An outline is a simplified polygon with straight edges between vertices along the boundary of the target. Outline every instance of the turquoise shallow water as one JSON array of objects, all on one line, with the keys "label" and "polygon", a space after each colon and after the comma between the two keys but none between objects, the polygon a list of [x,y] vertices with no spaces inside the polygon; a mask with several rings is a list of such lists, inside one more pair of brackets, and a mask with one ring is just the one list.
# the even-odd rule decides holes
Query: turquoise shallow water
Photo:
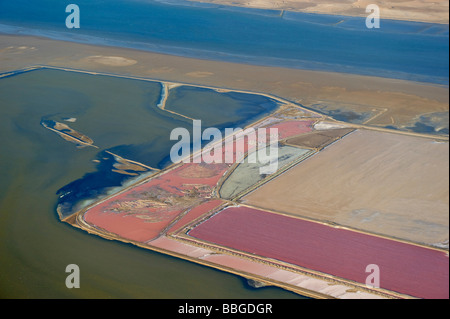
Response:
[{"label": "turquoise shallow water", "polygon": [[78,0],[77,4],[80,8],[80,29],[67,29],[65,25],[66,16],[65,9],[66,3],[55,0],[46,0],[31,2],[24,0],[0,1],[0,32],[34,35],[85,43],[126,47],[198,58],[287,67],[352,73],[430,82],[448,85],[449,71],[449,40],[448,25],[388,20],[381,20],[381,29],[366,29],[364,18],[322,15],[241,8],[202,4],[184,1],[120,0],[100,1]]},{"label": "turquoise shallow water", "polygon": [[[0,117],[2,121],[0,128],[0,253],[0,298],[298,298],[298,296],[277,288],[252,289],[241,278],[208,268],[118,242],[112,242],[79,230],[59,221],[56,209],[58,194],[62,187],[91,175],[105,186],[107,182],[124,182],[111,172],[110,158],[104,159],[106,151],[118,145],[129,145],[126,150],[116,149],[117,153],[133,158],[140,155],[145,149],[150,155],[146,163],[157,166],[165,156],[164,151],[168,146],[157,140],[169,133],[171,127],[188,124],[184,119],[175,117],[154,107],[159,99],[161,87],[160,83],[45,69],[0,79]],[[41,125],[43,118],[65,123],[92,138],[98,149],[91,147],[77,148],[76,144],[67,141]],[[80,267],[81,289],[69,289],[65,287],[66,266],[73,263]],[[83,192],[82,183],[68,189],[73,192]],[[66,118],[76,118],[76,122],[66,122]],[[100,165],[92,160],[100,160]]]}]

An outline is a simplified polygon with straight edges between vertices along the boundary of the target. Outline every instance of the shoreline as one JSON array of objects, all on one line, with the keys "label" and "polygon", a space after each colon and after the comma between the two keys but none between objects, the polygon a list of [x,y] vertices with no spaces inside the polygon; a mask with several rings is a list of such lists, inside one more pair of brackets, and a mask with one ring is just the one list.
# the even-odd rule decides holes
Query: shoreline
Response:
[{"label": "shoreline", "polygon": [[[233,6],[240,8],[253,8],[269,10],[283,10],[297,12],[334,15],[342,15],[352,17],[366,17],[365,8],[372,1],[356,0],[358,1],[348,0],[342,0],[337,3],[335,1],[321,2],[314,5],[314,1],[306,0],[275,1],[271,0],[176,0],[168,1],[161,0],[161,2],[178,2],[183,3],[187,1],[197,3]],[[389,0],[379,2],[381,17],[386,16],[386,19],[405,21],[412,21],[428,23],[449,24],[448,9],[448,2],[444,1],[436,1],[432,4],[438,9],[431,9],[426,1],[417,0],[406,3]],[[426,10],[425,14],[422,9]]]},{"label": "shoreline", "polygon": [[[367,124],[380,115],[378,114],[363,123],[351,123],[335,119],[319,111],[307,107],[303,105],[299,105],[282,97],[274,95],[269,93],[235,89],[231,88],[196,84],[192,82],[186,82],[166,81],[158,79],[111,73],[97,72],[87,70],[47,65],[37,64],[21,69],[13,70],[0,73],[0,79],[17,75],[22,73],[29,72],[40,69],[49,69],[86,74],[115,77],[133,80],[153,82],[157,82],[162,84],[166,90],[162,95],[164,96],[164,104],[168,97],[167,94],[170,90],[169,86],[177,87],[178,86],[186,86],[209,89],[220,92],[234,92],[255,95],[260,95],[277,101],[286,105],[292,105],[297,108],[301,108],[315,114],[323,119],[323,121],[328,121],[334,124],[356,129],[363,129],[396,134],[419,137],[441,141],[449,141],[449,135],[436,135],[432,134],[407,131],[402,131],[379,127]],[[269,114],[258,120],[247,125],[246,127],[253,126],[258,123],[263,121],[268,118],[274,113],[280,110],[279,107]],[[187,116],[165,109],[160,107],[160,103],[156,106],[164,111],[188,118]],[[59,132],[59,131],[46,127],[52,131]],[[98,148],[97,146],[85,144],[91,146]],[[155,167],[150,169],[158,170]],[[79,142],[82,143],[81,139]]]},{"label": "shoreline", "polygon": [[[386,67],[359,66],[332,62],[303,60],[290,57],[262,56],[258,57],[236,53],[217,51],[212,51],[199,48],[186,48],[167,45],[155,44],[151,44],[144,42],[125,41],[113,38],[109,39],[104,39],[96,36],[86,35],[80,35],[74,38],[70,35],[46,30],[37,30],[7,25],[0,24],[0,35],[9,36],[16,36],[33,37],[66,43],[73,43],[83,45],[102,47],[106,49],[119,48],[126,50],[130,50],[155,54],[220,63],[225,63],[240,64],[263,68],[282,68],[313,72],[337,74],[345,74],[349,76],[360,76],[429,84],[449,87],[449,81],[448,74],[441,75],[421,74],[420,72],[410,73],[400,70],[393,70]],[[94,57],[101,60],[102,56],[91,56],[90,59],[95,61]],[[1,29],[2,26],[13,30],[6,31]],[[129,64],[132,65],[138,61],[130,60]],[[396,24],[399,20],[391,20]],[[128,66],[125,59],[124,66]],[[121,66],[118,60],[116,65]],[[408,35],[414,33],[404,32]],[[102,63],[106,64],[109,62],[105,61]]]},{"label": "shoreline", "polygon": [[[314,71],[276,67],[266,67],[236,63],[194,59],[129,49],[89,45],[51,40],[37,37],[0,35],[0,43],[4,43],[4,49],[0,48],[0,61],[4,58],[6,63],[0,64],[0,72],[6,73],[36,65],[82,70],[93,73],[121,74],[126,76],[140,78],[151,78],[161,82],[177,82],[195,85],[263,93],[282,98],[301,105],[306,108],[324,114],[329,110],[339,109],[355,113],[371,112],[377,108],[378,116],[365,123],[382,128],[387,126],[402,130],[408,127],[414,127],[416,121],[423,115],[444,112],[448,113],[449,105],[448,86],[436,84],[332,72]],[[115,59],[107,59],[112,57],[137,61],[131,65],[118,65],[114,63]],[[92,57],[104,57],[109,63],[101,63]],[[325,113],[321,105],[326,105]],[[439,125],[449,126],[443,122]]]},{"label": "shoreline", "polygon": [[[128,53],[134,56],[148,56],[152,58],[164,58],[183,61],[198,61],[204,64],[217,64],[239,66],[244,66],[256,69],[262,69],[281,70],[308,74],[309,75],[316,74],[320,76],[329,76],[334,83],[336,78],[357,78],[377,81],[381,80],[391,82],[398,85],[412,85],[431,86],[441,88],[449,88],[449,84],[401,79],[379,76],[333,71],[317,70],[297,68],[291,69],[287,67],[266,65],[248,64],[244,62],[215,60],[180,56],[174,54],[149,51],[143,50],[136,48],[115,46],[103,44],[96,44],[75,42],[68,40],[58,40],[49,38],[41,35],[13,34],[0,32],[0,41],[17,43],[21,40],[26,42],[37,43],[47,46],[50,45],[58,45],[59,49],[67,52],[70,50],[64,50],[59,44],[63,43],[64,45],[76,50],[98,50],[103,53],[110,52],[117,52]],[[124,57],[100,55],[96,56],[86,56],[83,60],[77,61],[78,60],[67,61],[69,65],[91,65],[85,71],[83,68],[67,66],[68,69],[78,69],[83,71],[95,73],[95,69],[120,70],[135,69],[139,63],[120,65],[113,62],[109,63],[101,63],[92,58],[120,58],[125,59]],[[36,63],[21,63],[22,67],[5,68],[6,65],[0,66],[0,71],[4,73],[41,65],[66,68],[58,63],[54,64],[34,62]],[[0,54],[4,53],[8,54],[8,48],[13,51],[24,50],[20,53],[29,53],[29,48],[38,52],[38,48],[34,46],[9,46],[5,48],[0,48]],[[215,74],[206,71],[204,75],[193,72],[188,76],[198,81],[210,77]],[[164,78],[154,78],[158,81],[171,82],[177,82],[177,80],[171,80]],[[164,74],[170,73],[170,69],[161,68],[161,73]],[[192,84],[197,85],[198,82],[193,81]],[[135,74],[138,77],[143,75]],[[157,68],[154,72],[158,72]]]},{"label": "shoreline", "polygon": [[[350,74],[435,83],[449,86],[448,74],[433,61],[439,57],[441,64],[446,64],[440,40],[448,40],[448,26],[440,24],[426,23],[414,21],[386,20],[380,37],[377,30],[367,31],[363,18],[355,15],[343,16],[333,12],[316,13],[297,11],[283,11],[279,14],[268,8],[257,9],[223,4],[221,0],[214,4],[184,0],[148,1],[149,7],[155,9],[160,15],[173,8],[174,13],[182,12],[186,6],[191,7],[194,13],[204,15],[214,12],[218,14],[216,22],[206,17],[198,23],[215,26],[211,31],[222,35],[223,40],[205,42],[204,37],[209,35],[198,31],[198,36],[191,36],[187,45],[183,37],[173,34],[153,38],[148,31],[138,34],[134,30],[124,26],[122,33],[110,32],[108,38],[103,37],[100,31],[108,26],[97,29],[90,27],[71,32],[51,22],[40,21],[42,26],[33,29],[23,24],[18,17],[18,13],[12,10],[10,20],[0,24],[0,33],[13,36],[22,35],[96,46],[115,47],[190,58],[267,67],[273,67]],[[237,30],[228,30],[222,24],[229,19],[238,24],[247,24],[250,28],[260,28],[261,32],[256,42],[254,32],[245,32],[236,40]],[[106,64],[114,62],[119,66],[139,63],[134,59],[120,58],[116,57],[116,61],[109,61],[100,55],[92,55],[91,59]],[[176,22],[155,19],[153,24],[141,20],[143,30],[171,26],[164,23]],[[420,56],[409,54],[400,57],[399,52],[408,52],[415,49],[415,42],[423,42],[424,47]],[[336,37],[345,39],[349,32],[354,41],[359,43],[358,51],[345,49],[354,45],[350,40],[338,42],[331,40]],[[373,51],[367,50],[375,40],[379,43],[377,55],[369,59]],[[284,41],[272,36],[272,29],[284,35]],[[324,36],[326,34],[330,35],[325,42],[313,40]],[[342,47],[331,54],[329,47],[340,46]],[[143,9],[138,4],[130,6],[130,9]],[[189,20],[189,15],[183,16],[182,21]],[[308,52],[312,48],[313,56],[304,52]],[[115,14],[113,10],[107,12]],[[187,27],[181,23],[180,27]],[[303,33],[307,36],[298,36]]]}]

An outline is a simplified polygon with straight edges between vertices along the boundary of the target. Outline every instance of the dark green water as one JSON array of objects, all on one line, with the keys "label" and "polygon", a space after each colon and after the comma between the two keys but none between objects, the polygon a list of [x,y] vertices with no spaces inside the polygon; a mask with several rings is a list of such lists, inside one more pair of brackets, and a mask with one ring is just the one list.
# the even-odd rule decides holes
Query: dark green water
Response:
[{"label": "dark green water", "polygon": [[[58,202],[58,190],[74,181],[81,179],[88,173],[96,173],[99,165],[92,161],[99,158],[102,151],[114,149],[121,156],[131,159],[154,155],[147,158],[146,165],[159,166],[166,156],[161,150],[167,149],[166,140],[172,127],[191,124],[150,106],[157,104],[161,88],[158,83],[43,69],[0,79],[0,138],[0,298],[299,298],[295,294],[273,287],[258,289],[249,288],[243,279],[226,273],[122,243],[105,240],[60,222],[55,210]],[[76,122],[66,124],[92,138],[99,149],[87,147],[81,149],[40,125],[41,120],[50,118],[55,120],[76,117]],[[68,264],[77,264],[80,268],[81,289],[68,289],[65,285],[66,276],[65,269]]]}]

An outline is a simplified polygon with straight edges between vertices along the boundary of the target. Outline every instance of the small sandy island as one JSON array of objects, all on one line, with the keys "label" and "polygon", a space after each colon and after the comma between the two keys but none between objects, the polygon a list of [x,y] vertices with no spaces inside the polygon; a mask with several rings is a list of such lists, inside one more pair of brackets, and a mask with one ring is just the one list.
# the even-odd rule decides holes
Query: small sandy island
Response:
[{"label": "small sandy island", "polygon": [[354,16],[366,16],[365,8],[370,4],[377,4],[380,8],[380,14],[382,19],[389,19],[415,21],[439,23],[449,24],[449,0],[379,0],[375,2],[372,0],[277,0],[195,0],[195,1],[227,5],[268,9],[275,9],[324,14],[332,14]]}]

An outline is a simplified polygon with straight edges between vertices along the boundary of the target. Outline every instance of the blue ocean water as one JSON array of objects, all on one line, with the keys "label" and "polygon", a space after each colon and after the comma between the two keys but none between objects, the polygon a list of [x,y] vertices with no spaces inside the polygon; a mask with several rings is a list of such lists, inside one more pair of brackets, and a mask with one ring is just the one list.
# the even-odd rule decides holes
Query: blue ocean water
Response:
[{"label": "blue ocean water", "polygon": [[[365,18],[337,16],[232,7],[198,3],[182,0],[101,0],[95,1],[83,0],[71,1],[46,0],[36,1],[16,0],[12,1],[0,1],[0,32],[41,36],[84,43],[118,46],[191,57],[255,64],[370,75],[427,82],[448,85],[449,75],[449,44],[448,25],[401,21],[381,20],[381,29],[366,29]],[[69,3],[76,3],[80,9],[80,29],[67,29],[65,25],[66,14],[65,9]]]}]

